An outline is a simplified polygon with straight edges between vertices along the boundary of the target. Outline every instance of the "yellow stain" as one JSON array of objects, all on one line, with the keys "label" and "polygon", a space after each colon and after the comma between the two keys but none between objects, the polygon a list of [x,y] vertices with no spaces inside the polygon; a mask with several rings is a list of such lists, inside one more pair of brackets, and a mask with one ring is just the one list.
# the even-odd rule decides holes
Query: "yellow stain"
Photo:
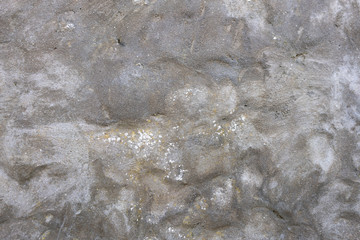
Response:
[{"label": "yellow stain", "polygon": [[217,231],[216,234],[221,237],[225,236],[224,235],[222,231]]},{"label": "yellow stain", "polygon": [[192,238],[193,237],[193,233],[191,232],[190,232],[185,236],[188,238]]},{"label": "yellow stain", "polygon": [[43,233],[40,239],[42,240],[46,240],[49,235],[50,235],[51,231],[49,230],[48,230],[44,233]]},{"label": "yellow stain", "polygon": [[35,208],[37,208],[41,206],[42,204],[42,202],[40,201],[36,203]]},{"label": "yellow stain", "polygon": [[183,220],[183,224],[189,224],[190,222],[190,216],[186,216]]}]

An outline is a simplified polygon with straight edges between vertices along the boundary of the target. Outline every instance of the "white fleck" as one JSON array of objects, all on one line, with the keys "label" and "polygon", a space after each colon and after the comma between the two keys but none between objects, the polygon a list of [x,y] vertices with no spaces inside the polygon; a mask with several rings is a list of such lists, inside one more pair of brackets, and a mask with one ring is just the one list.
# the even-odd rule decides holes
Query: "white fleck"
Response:
[{"label": "white fleck", "polygon": [[231,179],[228,179],[226,182],[224,187],[219,187],[214,190],[212,196],[211,201],[212,201],[217,205],[223,207],[224,207],[230,203],[232,198],[232,188],[233,188]]},{"label": "white fleck", "polygon": [[68,29],[70,30],[75,28],[75,25],[72,23],[67,23],[65,27],[63,28]]},{"label": "white fleck", "polygon": [[48,223],[53,219],[53,215],[50,214],[45,217],[45,222]]},{"label": "white fleck", "polygon": [[241,177],[241,181],[245,184],[251,185],[255,185],[256,187],[260,187],[263,181],[263,180],[260,174],[258,174],[247,169],[245,169],[245,170]]},{"label": "white fleck", "polygon": [[278,182],[275,180],[271,180],[269,184],[270,189],[274,189],[275,188],[278,186]]},{"label": "white fleck", "polygon": [[309,142],[310,158],[314,164],[320,166],[321,168],[324,172],[328,172],[333,164],[335,160],[335,156],[334,152],[329,143],[327,138],[322,136],[316,136],[312,138],[311,138]]}]

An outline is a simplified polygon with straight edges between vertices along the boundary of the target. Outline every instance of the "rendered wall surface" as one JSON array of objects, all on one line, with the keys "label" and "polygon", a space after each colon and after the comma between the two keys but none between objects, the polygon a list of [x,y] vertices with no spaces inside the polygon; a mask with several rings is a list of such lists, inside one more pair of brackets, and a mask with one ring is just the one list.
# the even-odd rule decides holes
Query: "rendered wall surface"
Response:
[{"label": "rendered wall surface", "polygon": [[0,0],[0,239],[85,240],[215,239],[272,240],[360,239],[360,0],[58,0]]}]

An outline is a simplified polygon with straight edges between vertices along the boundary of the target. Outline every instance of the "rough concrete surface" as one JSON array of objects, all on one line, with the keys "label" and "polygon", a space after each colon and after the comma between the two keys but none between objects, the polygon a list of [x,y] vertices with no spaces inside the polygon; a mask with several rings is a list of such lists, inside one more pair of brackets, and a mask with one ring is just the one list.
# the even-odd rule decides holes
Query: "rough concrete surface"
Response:
[{"label": "rough concrete surface", "polygon": [[206,240],[225,239],[252,239],[360,240],[360,0],[45,0],[0,0],[0,239],[8,240],[49,239],[59,240],[186,239]]}]

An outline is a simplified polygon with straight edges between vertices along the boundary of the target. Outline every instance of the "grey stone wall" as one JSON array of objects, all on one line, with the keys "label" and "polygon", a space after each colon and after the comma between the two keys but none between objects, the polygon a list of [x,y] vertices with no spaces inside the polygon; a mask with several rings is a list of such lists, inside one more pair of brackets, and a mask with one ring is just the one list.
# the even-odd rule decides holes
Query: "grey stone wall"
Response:
[{"label": "grey stone wall", "polygon": [[1,0],[0,5],[0,239],[64,239],[68,240],[167,239],[245,239],[326,239],[356,240],[360,238],[360,54],[360,0],[72,0]]}]

